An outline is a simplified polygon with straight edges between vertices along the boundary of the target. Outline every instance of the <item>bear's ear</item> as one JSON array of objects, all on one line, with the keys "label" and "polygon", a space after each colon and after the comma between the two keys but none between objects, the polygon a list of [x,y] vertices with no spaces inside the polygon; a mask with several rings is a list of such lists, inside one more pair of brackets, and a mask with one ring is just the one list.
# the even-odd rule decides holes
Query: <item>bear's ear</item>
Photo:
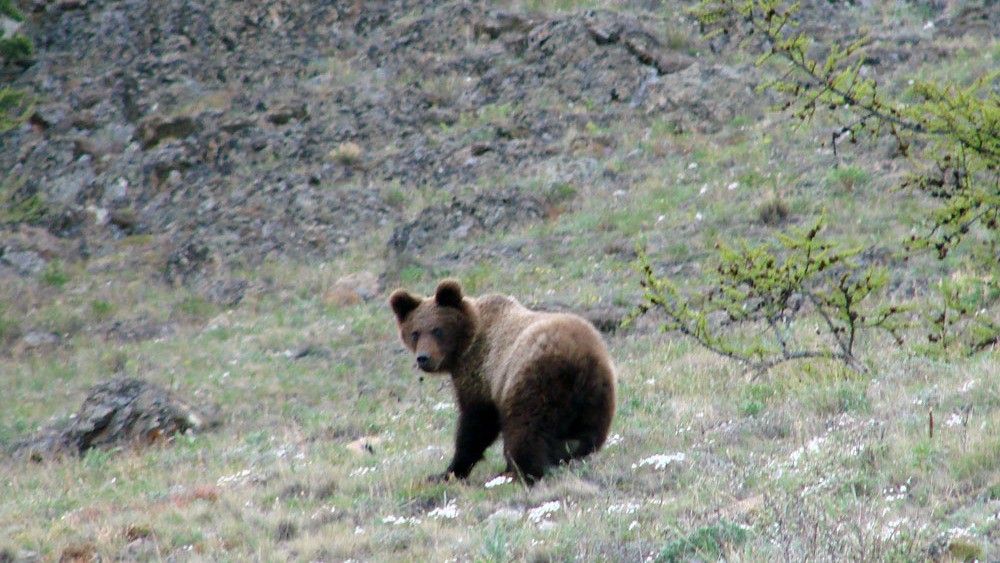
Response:
[{"label": "bear's ear", "polygon": [[457,280],[451,279],[447,279],[440,282],[436,288],[435,299],[439,306],[458,308],[462,306],[463,295],[461,285]]},{"label": "bear's ear", "polygon": [[402,289],[397,289],[391,294],[389,302],[391,307],[394,312],[398,322],[403,322],[410,313],[420,305],[422,299],[417,297]]}]

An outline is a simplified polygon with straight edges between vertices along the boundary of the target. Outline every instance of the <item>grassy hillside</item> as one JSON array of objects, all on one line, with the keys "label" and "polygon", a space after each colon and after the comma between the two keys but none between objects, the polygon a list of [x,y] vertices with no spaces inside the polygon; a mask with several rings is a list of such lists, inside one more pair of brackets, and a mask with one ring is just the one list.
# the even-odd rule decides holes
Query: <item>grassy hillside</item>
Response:
[{"label": "grassy hillside", "polygon": [[[507,11],[568,22],[595,7],[646,21],[673,54],[692,58],[705,91],[718,90],[718,107],[734,108],[732,116],[707,116],[654,101],[648,111],[599,100],[571,103],[551,90],[534,90],[522,101],[497,99],[425,130],[426,147],[460,147],[453,168],[476,156],[490,172],[466,184],[446,175],[447,189],[383,179],[375,168],[320,187],[330,199],[364,189],[394,208],[400,218],[369,226],[324,260],[272,254],[259,264],[227,264],[218,277],[247,283],[237,305],[220,304],[195,285],[163,282],[164,250],[155,235],[123,235],[105,252],[85,259],[53,260],[33,275],[5,277],[0,285],[0,444],[4,449],[72,416],[92,384],[118,374],[144,378],[202,406],[219,409],[220,426],[152,445],[33,460],[10,454],[0,459],[0,560],[302,560],[306,561],[791,560],[995,560],[1000,557],[1000,355],[995,349],[969,357],[922,355],[926,332],[915,326],[902,347],[879,335],[866,336],[858,346],[867,374],[828,361],[799,361],[756,375],[674,333],[661,333],[653,318],[605,335],[619,372],[619,409],[607,447],[585,461],[560,468],[533,488],[492,480],[505,466],[497,444],[465,483],[428,483],[427,476],[443,470],[451,453],[456,411],[447,378],[422,377],[400,344],[386,299],[397,284],[427,294],[444,275],[460,278],[470,293],[510,293],[528,305],[628,312],[643,294],[633,263],[637,243],[646,248],[659,271],[698,289],[718,244],[774,241],[780,232],[827,215],[827,236],[843,244],[881,249],[871,255],[894,276],[885,300],[904,305],[932,299],[934,284],[963,275],[962,256],[901,262],[886,252],[918,227],[918,211],[934,203],[894,188],[908,165],[877,140],[832,150],[823,144],[834,124],[821,118],[804,125],[766,107],[775,98],[750,88],[761,81],[746,54],[713,55],[675,3],[516,2]],[[929,31],[925,22],[958,15],[963,7],[916,2],[837,7],[838,23],[866,22],[885,37],[917,36],[909,63],[878,67],[887,82],[902,90],[908,76],[976,77],[997,65],[1000,43],[983,35]],[[545,200],[543,217],[437,242],[402,259],[386,246],[395,229],[452,200],[514,187]],[[502,163],[526,148],[516,132],[544,118],[561,124],[524,165]],[[403,157],[408,140],[355,152],[345,145],[335,159]],[[401,9],[396,26],[403,29],[417,17]],[[422,85],[451,96],[459,85]],[[371,86],[408,77],[372,75]],[[358,273],[378,280],[359,290]]]}]

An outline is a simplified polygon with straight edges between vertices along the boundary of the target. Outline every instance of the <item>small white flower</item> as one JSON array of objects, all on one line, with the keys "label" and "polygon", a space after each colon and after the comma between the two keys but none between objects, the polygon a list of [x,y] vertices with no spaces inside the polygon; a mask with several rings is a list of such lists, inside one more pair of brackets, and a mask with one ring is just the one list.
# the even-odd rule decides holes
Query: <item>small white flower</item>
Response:
[{"label": "small white flower", "polygon": [[459,515],[459,511],[454,501],[453,500],[448,502],[445,506],[435,508],[427,514],[428,517],[438,519],[442,518],[449,519],[454,519]]},{"label": "small white flower", "polygon": [[607,512],[609,514],[623,513],[624,514],[634,514],[640,507],[640,505],[635,503],[628,503],[624,504],[619,504],[613,505],[608,507]]},{"label": "small white flower", "polygon": [[529,520],[535,524],[539,524],[548,517],[548,515],[561,509],[561,505],[560,501],[550,501],[529,510],[527,514]]},{"label": "small white flower", "polygon": [[950,427],[961,425],[963,422],[962,416],[958,412],[953,412],[945,422],[944,425]]},{"label": "small white flower", "polygon": [[484,485],[485,488],[493,488],[502,485],[510,483],[513,481],[513,478],[509,476],[501,474],[487,482]]},{"label": "small white flower", "polygon": [[698,212],[695,215],[696,222],[697,221],[702,221],[703,217],[702,213]]},{"label": "small white flower", "polygon": [[686,455],[681,452],[670,454],[657,454],[641,460],[637,465],[633,464],[633,469],[647,465],[652,465],[657,470],[662,470],[670,464],[677,461],[683,461],[686,459]]},{"label": "small white flower", "polygon": [[393,515],[389,515],[384,517],[382,521],[384,523],[396,525],[404,525],[409,524],[413,525],[422,523],[419,519],[415,518],[397,517]]},{"label": "small white flower", "polygon": [[732,191],[738,189],[740,185],[739,182],[733,182],[727,185],[727,190]]},{"label": "small white flower", "polygon": [[351,471],[349,475],[351,477],[360,476],[368,474],[377,471],[377,467],[371,466],[373,467],[363,467],[357,468]]}]

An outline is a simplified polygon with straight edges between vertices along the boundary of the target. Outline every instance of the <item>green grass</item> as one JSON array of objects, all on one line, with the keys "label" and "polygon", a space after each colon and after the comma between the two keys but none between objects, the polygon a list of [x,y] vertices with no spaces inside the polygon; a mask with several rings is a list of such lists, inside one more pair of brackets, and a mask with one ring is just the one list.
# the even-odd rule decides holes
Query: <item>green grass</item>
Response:
[{"label": "green grass", "polygon": [[[941,428],[933,442],[921,434],[922,407],[912,403],[929,384],[943,389],[942,402],[958,399],[966,379],[987,386],[968,390],[992,397],[988,363],[970,363],[927,382],[921,363],[898,355],[885,361],[890,371],[914,375],[895,383],[845,376],[820,365],[809,371],[791,370],[742,386],[740,369],[671,335],[626,333],[609,341],[620,370],[619,409],[612,443],[591,459],[558,471],[530,491],[512,484],[486,490],[483,485],[504,466],[498,448],[492,448],[466,484],[428,484],[424,477],[442,469],[451,448],[454,414],[450,392],[440,379],[419,379],[398,342],[389,310],[379,301],[335,308],[318,306],[320,295],[302,291],[338,274],[304,265],[274,275],[275,291],[212,320],[197,315],[180,333],[162,340],[113,345],[129,359],[128,371],[167,386],[182,395],[222,406],[224,425],[217,430],[146,450],[116,450],[45,462],[33,472],[11,459],[0,465],[7,488],[0,522],[8,532],[2,548],[54,558],[89,545],[106,558],[126,550],[130,530],[141,530],[164,553],[196,552],[223,558],[459,558],[512,561],[535,557],[606,559],[652,556],[667,561],[695,557],[779,558],[770,524],[778,519],[816,526],[833,542],[836,521],[851,521],[856,507],[866,502],[908,519],[904,530],[929,542],[939,516],[912,516],[912,509],[949,495],[955,480],[993,487],[992,427],[961,437],[953,427]],[[112,344],[80,333],[56,361],[28,355],[3,360],[11,394],[4,393],[3,442],[8,443],[37,426],[72,413],[88,385],[107,376],[100,352]],[[486,288],[516,287],[521,298],[544,297],[555,284],[532,286],[579,262],[566,258],[566,264],[513,275],[509,269],[478,267],[462,273]],[[294,360],[284,353],[308,342],[322,342],[333,353]],[[900,500],[885,500],[897,477],[913,477],[912,491]],[[855,550],[886,547],[869,537],[837,538],[836,542]],[[97,322],[104,309],[92,297],[80,296],[82,314]],[[805,556],[814,546],[778,537],[779,544]],[[823,502],[807,509],[790,500],[797,494],[815,495]],[[657,469],[655,457],[679,452],[687,456]],[[357,452],[348,446],[357,439],[371,439],[373,453]],[[579,271],[576,294],[563,285],[559,294],[587,299]],[[911,448],[907,456],[891,457],[880,444]],[[973,512],[947,524],[965,527],[985,513]],[[533,521],[530,516],[554,501],[559,506]],[[997,417],[996,397],[982,416]],[[160,307],[188,303],[162,297]],[[454,517],[440,516],[446,506],[455,506]],[[894,521],[886,516],[873,523],[883,527]],[[898,424],[916,416],[913,427]],[[873,415],[881,426],[866,426]],[[119,295],[123,303],[139,296]]]}]

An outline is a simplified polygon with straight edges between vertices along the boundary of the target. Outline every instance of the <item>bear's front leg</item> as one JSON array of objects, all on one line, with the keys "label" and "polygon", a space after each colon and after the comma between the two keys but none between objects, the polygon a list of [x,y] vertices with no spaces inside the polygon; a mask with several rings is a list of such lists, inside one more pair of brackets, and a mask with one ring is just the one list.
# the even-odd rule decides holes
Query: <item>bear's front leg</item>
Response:
[{"label": "bear's front leg", "polygon": [[481,460],[485,451],[497,438],[501,428],[499,413],[495,405],[488,403],[477,403],[461,406],[456,437],[454,457],[442,478],[453,476],[462,480],[467,477],[476,463]]}]

